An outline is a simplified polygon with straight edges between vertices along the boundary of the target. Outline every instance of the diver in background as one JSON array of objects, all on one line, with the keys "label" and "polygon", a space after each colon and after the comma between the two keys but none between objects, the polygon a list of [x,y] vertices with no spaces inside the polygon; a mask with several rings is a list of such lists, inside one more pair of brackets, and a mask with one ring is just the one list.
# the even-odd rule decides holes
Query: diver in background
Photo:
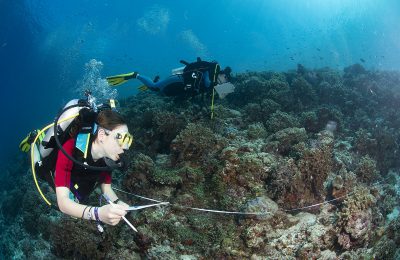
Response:
[{"label": "diver in background", "polygon": [[219,64],[214,61],[211,62],[203,61],[198,57],[196,62],[191,63],[181,60],[180,62],[186,66],[173,70],[172,75],[160,81],[158,76],[153,80],[136,72],[107,77],[106,79],[111,86],[117,86],[124,83],[130,79],[139,79],[144,85],[139,87],[140,91],[150,90],[159,92],[166,96],[193,97],[202,94],[211,93],[215,86],[229,82],[231,78],[231,68],[227,67],[223,70],[221,70]]}]

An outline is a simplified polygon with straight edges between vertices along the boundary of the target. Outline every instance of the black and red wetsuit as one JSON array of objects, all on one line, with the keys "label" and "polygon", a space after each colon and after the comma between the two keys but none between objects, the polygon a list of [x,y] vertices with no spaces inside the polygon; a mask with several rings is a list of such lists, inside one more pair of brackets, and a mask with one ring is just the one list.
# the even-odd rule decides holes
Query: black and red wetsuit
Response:
[{"label": "black and red wetsuit", "polygon": [[[97,186],[100,183],[111,184],[111,172],[107,171],[96,171],[87,169],[79,165],[75,164],[69,159],[60,150],[49,156],[43,160],[43,166],[41,167],[37,165],[38,176],[45,180],[54,187],[66,187],[70,189],[79,202],[84,202]],[[70,155],[77,159],[83,157],[82,152],[75,148],[75,139],[70,137],[63,145],[64,150]],[[89,142],[88,155],[85,161],[88,165],[102,167],[107,166],[102,158],[94,162],[91,156],[91,142]],[[53,174],[54,168],[55,170],[54,177]]]}]

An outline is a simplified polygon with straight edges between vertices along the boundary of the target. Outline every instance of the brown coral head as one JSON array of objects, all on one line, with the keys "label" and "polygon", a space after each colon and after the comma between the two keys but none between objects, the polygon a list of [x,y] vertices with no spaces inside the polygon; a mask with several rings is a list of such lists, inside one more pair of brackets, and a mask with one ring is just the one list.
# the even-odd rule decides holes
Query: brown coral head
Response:
[{"label": "brown coral head", "polygon": [[141,232],[140,232],[135,236],[134,240],[135,242],[138,246],[142,252],[143,252],[149,249],[152,243],[152,238]]}]

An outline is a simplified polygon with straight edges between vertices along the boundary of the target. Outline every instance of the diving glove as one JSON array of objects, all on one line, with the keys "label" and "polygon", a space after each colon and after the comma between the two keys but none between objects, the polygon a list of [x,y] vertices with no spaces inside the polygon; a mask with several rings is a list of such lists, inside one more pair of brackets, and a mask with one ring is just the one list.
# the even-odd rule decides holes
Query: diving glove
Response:
[{"label": "diving glove", "polygon": [[[40,131],[41,130],[33,130],[23,139],[19,146],[20,150],[24,152],[28,152],[30,149],[31,145]],[[40,142],[42,141],[45,136],[45,134],[43,131],[38,138]]]},{"label": "diving glove", "polygon": [[138,73],[136,72],[130,72],[132,73],[123,74],[107,77],[106,78],[107,81],[109,85],[113,86],[117,86],[122,84],[126,82],[130,79],[133,79],[137,77]]}]

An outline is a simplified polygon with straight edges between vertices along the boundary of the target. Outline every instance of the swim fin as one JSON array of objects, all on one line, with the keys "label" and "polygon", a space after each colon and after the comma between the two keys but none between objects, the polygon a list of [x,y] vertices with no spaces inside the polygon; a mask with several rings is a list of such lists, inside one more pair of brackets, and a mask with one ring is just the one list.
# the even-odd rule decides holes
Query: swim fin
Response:
[{"label": "swim fin", "polygon": [[[39,130],[35,130],[31,132],[30,132],[21,142],[19,146],[20,150],[24,152],[28,152],[30,150],[31,146],[31,145],[39,132]],[[45,134],[43,131],[40,136],[38,138],[40,142],[42,141],[45,136]]]},{"label": "swim fin", "polygon": [[132,73],[123,74],[107,77],[106,78],[107,82],[112,86],[117,86],[122,84],[126,82],[130,79],[133,79],[137,77],[138,73],[136,72],[130,72]]}]

